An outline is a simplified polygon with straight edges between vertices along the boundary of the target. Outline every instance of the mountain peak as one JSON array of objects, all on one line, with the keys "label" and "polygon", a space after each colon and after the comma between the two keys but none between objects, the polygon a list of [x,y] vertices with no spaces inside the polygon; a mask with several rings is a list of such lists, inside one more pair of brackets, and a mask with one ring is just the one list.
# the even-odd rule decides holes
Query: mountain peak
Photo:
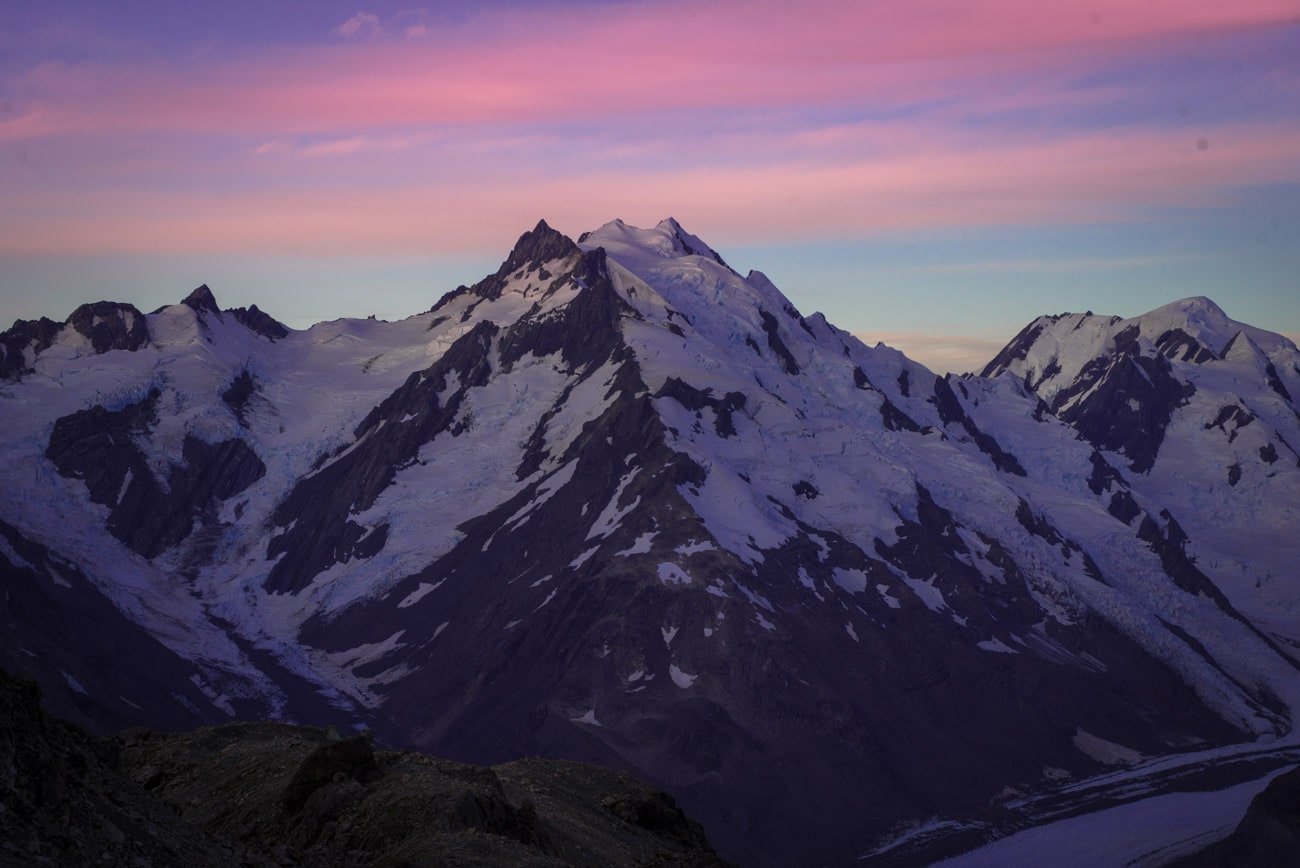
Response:
[{"label": "mountain peak", "polygon": [[729,268],[719,254],[699,237],[687,232],[675,218],[669,216],[648,229],[630,225],[621,219],[616,219],[580,236],[579,243],[585,249],[605,247],[618,262],[629,266],[639,261],[649,262],[693,256],[701,256]]},{"label": "mountain peak", "polygon": [[1192,296],[1169,303],[1142,315],[1139,319],[1162,317],[1181,318],[1192,324],[1221,326],[1230,320],[1225,311],[1211,299],[1205,296]]},{"label": "mountain peak", "polygon": [[551,227],[545,220],[541,218],[534,228],[520,236],[503,267],[507,269],[507,274],[528,263],[538,263],[565,257],[579,250],[571,239]]},{"label": "mountain peak", "polygon": [[208,312],[220,314],[220,309],[213,294],[207,284],[202,284],[183,299],[182,303],[197,312]]}]

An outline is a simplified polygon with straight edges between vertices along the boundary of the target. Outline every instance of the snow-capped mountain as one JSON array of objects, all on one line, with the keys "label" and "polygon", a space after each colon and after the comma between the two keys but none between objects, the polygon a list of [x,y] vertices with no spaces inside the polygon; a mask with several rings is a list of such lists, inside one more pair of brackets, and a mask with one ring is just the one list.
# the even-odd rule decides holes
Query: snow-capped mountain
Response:
[{"label": "snow-capped mountain", "polygon": [[[404,321],[341,320],[294,332],[255,308],[223,311],[206,287],[150,315],[112,302],[80,308],[66,323],[21,322],[2,335],[0,564],[5,586],[0,663],[41,678],[54,711],[103,727],[267,716],[371,726],[386,741],[480,763],[540,754],[623,767],[675,794],[724,854],[750,865],[847,863],[931,817],[960,824],[1049,788],[1150,757],[1290,739],[1298,666],[1277,641],[1298,636],[1254,615],[1287,597],[1284,546],[1294,546],[1296,413],[1288,395],[1300,393],[1294,346],[1193,299],[1127,324],[1095,317],[1036,320],[979,378],[939,377],[891,349],[867,347],[817,314],[804,318],[762,273],[738,274],[704,242],[670,219],[645,230],[614,221],[573,241],[539,222],[494,274]],[[1248,562],[1270,594],[1244,594],[1233,557]],[[1222,516],[1199,514],[1223,497]]]},{"label": "snow-capped mountain", "polygon": [[1172,513],[1189,537],[1187,550],[1236,608],[1276,638],[1296,647],[1300,640],[1300,451],[1300,352],[1287,338],[1232,320],[1208,298],[1182,300],[1129,320],[1081,313],[1040,318],[1029,325],[985,368],[984,377],[1013,376],[1110,459],[1132,486]]}]

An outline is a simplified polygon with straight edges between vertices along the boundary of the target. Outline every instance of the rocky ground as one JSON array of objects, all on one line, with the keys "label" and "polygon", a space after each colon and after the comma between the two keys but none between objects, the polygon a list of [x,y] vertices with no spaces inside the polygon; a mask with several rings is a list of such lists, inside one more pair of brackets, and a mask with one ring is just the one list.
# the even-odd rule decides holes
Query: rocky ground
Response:
[{"label": "rocky ground", "polygon": [[0,673],[0,866],[39,865],[210,866],[443,866],[722,866],[697,823],[685,816],[669,797],[617,772],[570,762],[524,760],[491,768],[468,766],[410,752],[378,750],[366,735],[343,738],[336,731],[268,723],[234,724],[171,735],[135,729],[101,740],[43,713],[35,686]]},{"label": "rocky ground", "polygon": [[1186,859],[1174,864],[1179,868],[1284,868],[1300,864],[1300,767],[1274,779],[1251,803],[1243,819],[1231,835]]}]

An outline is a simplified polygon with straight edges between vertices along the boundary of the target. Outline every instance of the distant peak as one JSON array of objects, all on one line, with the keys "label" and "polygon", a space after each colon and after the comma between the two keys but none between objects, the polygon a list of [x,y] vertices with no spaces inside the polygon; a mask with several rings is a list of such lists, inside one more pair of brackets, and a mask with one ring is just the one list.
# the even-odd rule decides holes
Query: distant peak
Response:
[{"label": "distant peak", "polygon": [[543,218],[533,229],[520,236],[507,260],[506,264],[511,272],[528,263],[538,263],[562,258],[579,251],[571,239],[551,227]]},{"label": "distant peak", "polygon": [[616,261],[622,256],[648,255],[658,259],[668,259],[686,256],[699,256],[712,260],[725,267],[730,268],[717,252],[701,239],[685,230],[677,219],[670,216],[660,221],[653,227],[648,229],[630,225],[617,217],[594,230],[583,234],[578,241],[586,248],[604,246],[610,249]]},{"label": "distant peak", "polygon": [[191,292],[181,303],[198,312],[206,311],[220,315],[220,309],[212,292],[206,284],[202,284]]},{"label": "distant peak", "polygon": [[1211,299],[1205,296],[1192,296],[1172,302],[1143,315],[1144,318],[1159,315],[1185,315],[1190,321],[1213,322],[1220,323],[1230,320],[1225,311]]}]

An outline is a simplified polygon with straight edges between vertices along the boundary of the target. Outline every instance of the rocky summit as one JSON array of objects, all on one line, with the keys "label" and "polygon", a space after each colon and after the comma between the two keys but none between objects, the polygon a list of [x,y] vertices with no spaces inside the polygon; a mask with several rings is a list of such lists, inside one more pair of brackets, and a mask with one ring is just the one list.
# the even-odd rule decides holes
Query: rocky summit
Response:
[{"label": "rocky summit", "polygon": [[[543,222],[522,235],[496,272],[400,322],[345,318],[296,331],[256,308],[224,309],[206,286],[150,314],[109,301],[77,310],[66,322],[21,322],[0,336],[0,579],[0,664],[39,680],[51,712],[99,732],[225,725],[190,736],[149,736],[122,746],[126,772],[205,832],[260,849],[279,839],[314,859],[373,818],[372,853],[406,778],[456,790],[434,809],[469,854],[487,831],[494,845],[569,859],[574,827],[609,822],[610,809],[556,819],[545,765],[522,757],[583,761],[635,773],[700,821],[723,857],[748,865],[916,864],[1089,805],[1133,799],[1131,782],[1207,763],[1286,763],[1299,749],[1292,722],[1300,697],[1295,563],[1300,555],[1300,353],[1288,339],[1233,320],[1208,298],[1187,299],[1130,320],[1084,313],[1037,318],[977,376],[940,376],[884,345],[869,347],[819,314],[804,315],[759,271],[745,273],[670,218],[649,229],[614,221],[571,240]],[[498,768],[489,775],[380,751],[320,731],[238,723],[265,719],[372,731],[377,742]],[[667,837],[692,847],[671,806],[640,793],[613,815],[673,827]],[[234,772],[267,766],[292,779],[312,755],[321,766],[289,789]],[[230,808],[188,804],[200,787],[226,793]],[[599,801],[617,796],[612,780],[587,771]]]},{"label": "rocky summit", "polygon": [[727,868],[710,847],[699,824],[686,817],[670,798],[619,773],[574,763],[533,759],[493,768],[472,767],[407,752],[377,749],[368,734],[345,738],[335,731],[275,724],[230,724],[179,734],[163,734],[137,729],[99,739],[43,713],[36,686],[0,674],[0,865],[259,866],[461,865],[596,868],[612,865],[685,868]]}]

